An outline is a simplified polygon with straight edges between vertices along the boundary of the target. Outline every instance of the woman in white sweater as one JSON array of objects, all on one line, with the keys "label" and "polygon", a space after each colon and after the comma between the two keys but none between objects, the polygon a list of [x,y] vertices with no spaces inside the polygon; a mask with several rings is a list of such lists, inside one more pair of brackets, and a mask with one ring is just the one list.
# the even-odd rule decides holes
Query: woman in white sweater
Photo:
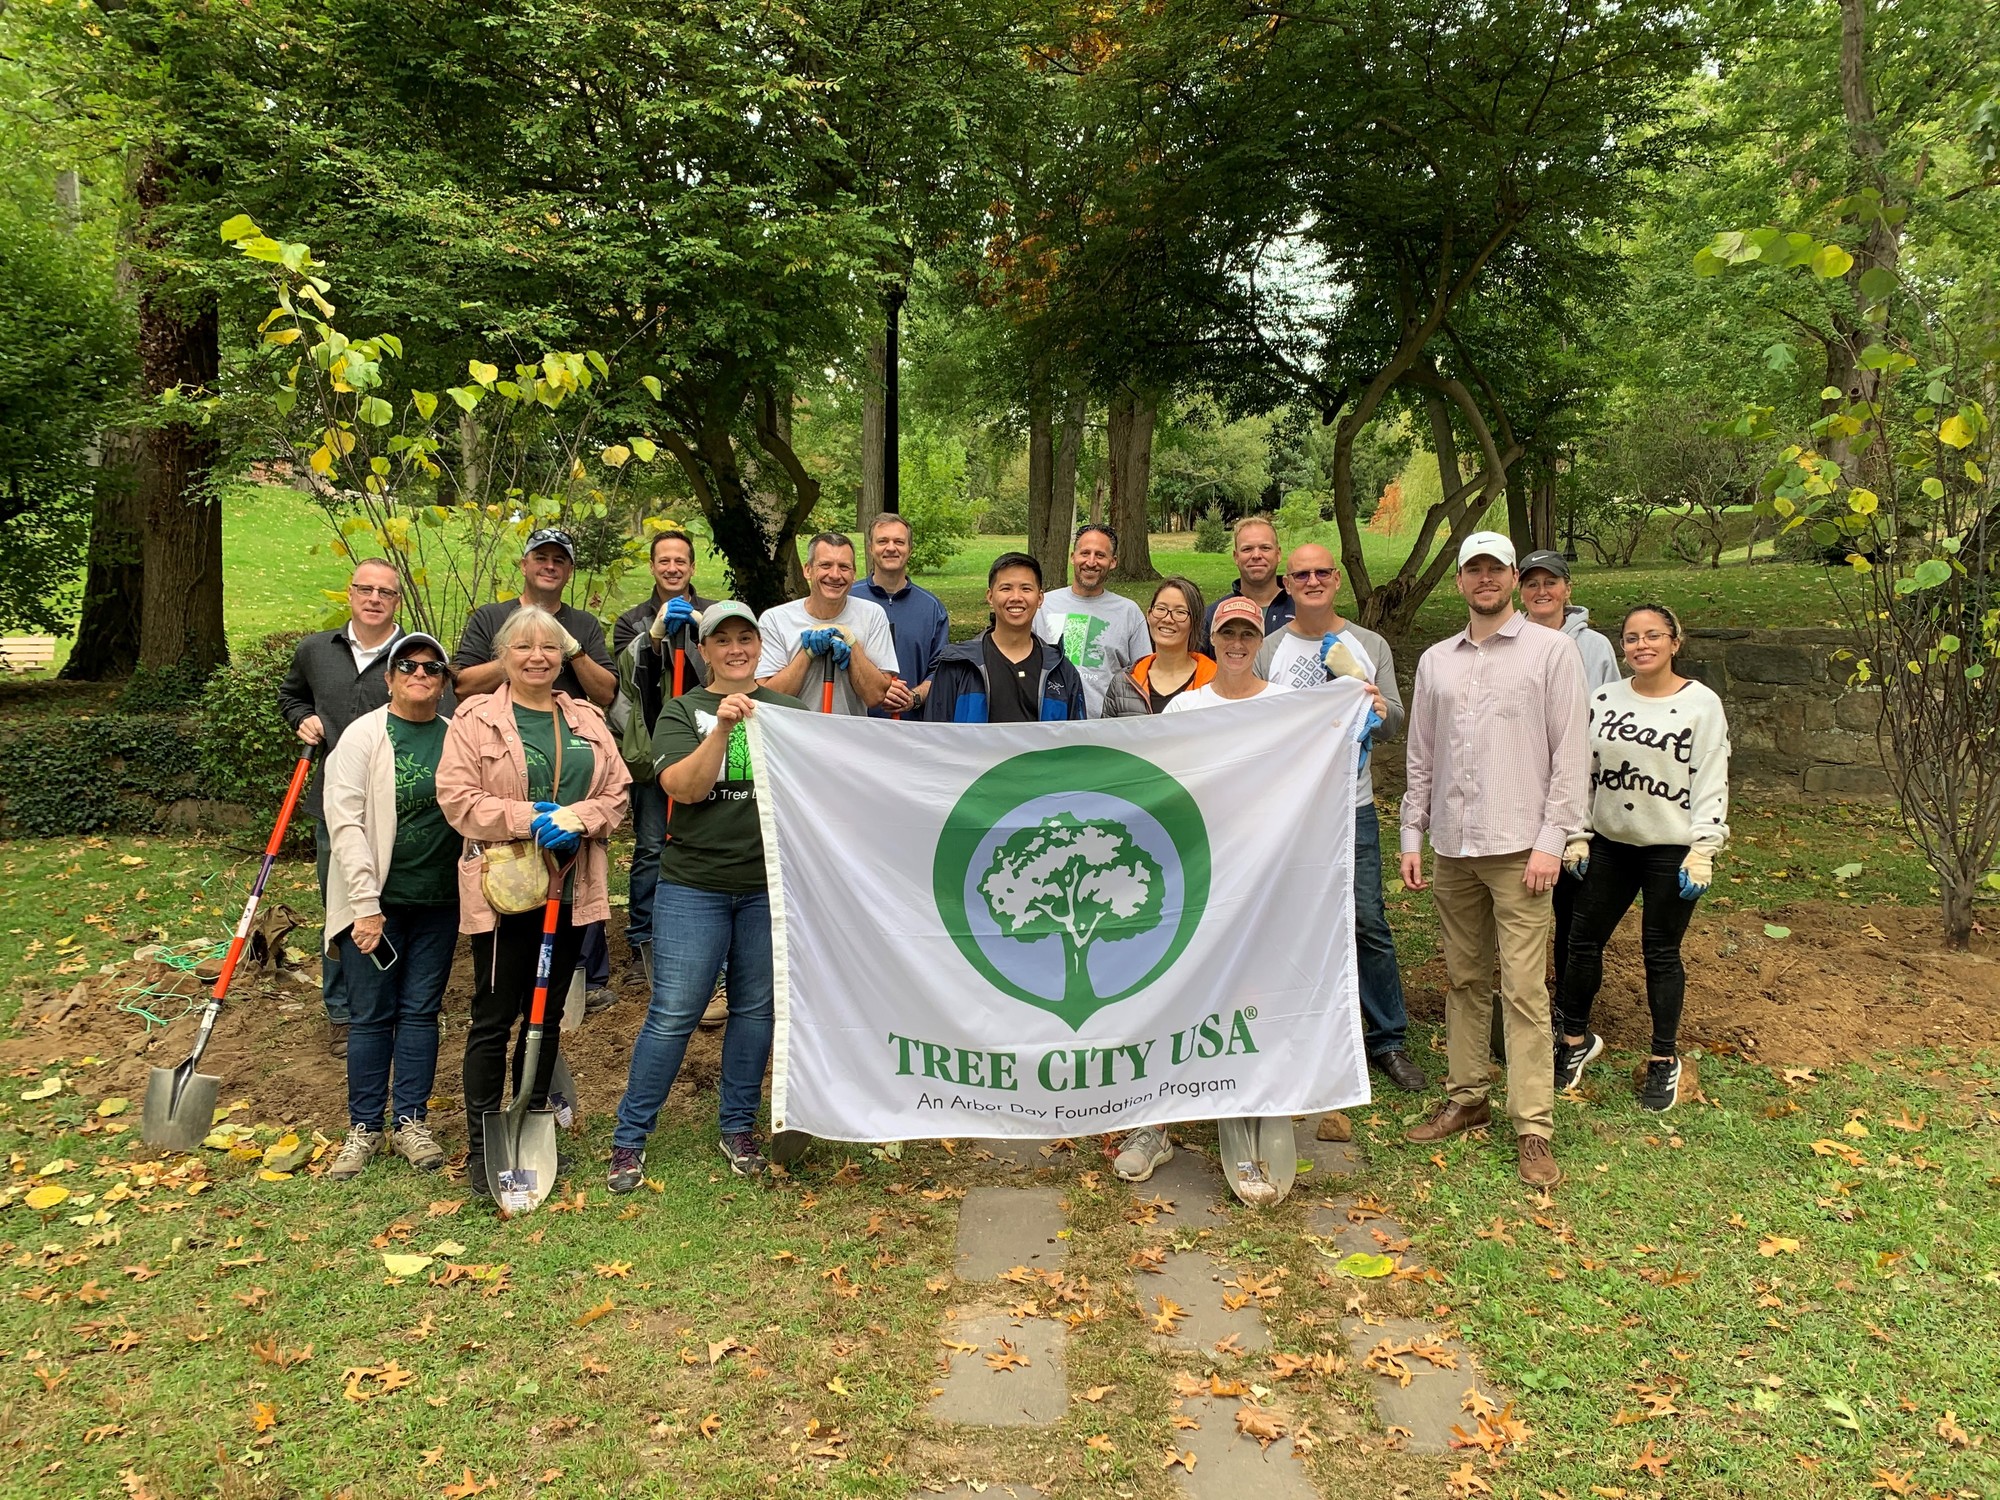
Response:
[{"label": "woman in white sweater", "polygon": [[1726,844],[1729,740],[1723,703],[1709,688],[1676,674],[1673,663],[1684,639],[1678,618],[1664,605],[1644,604],[1627,612],[1620,635],[1632,678],[1594,689],[1589,698],[1590,792],[1583,829],[1567,846],[1564,865],[1581,879],[1557,1007],[1563,1032],[1556,1048],[1556,1087],[1576,1088],[1588,1063],[1603,1053],[1603,1039],[1588,1028],[1592,1004],[1602,983],[1602,950],[1637,896],[1643,896],[1641,937],[1652,1026],[1651,1054],[1638,1092],[1641,1107],[1660,1113],[1676,1103],[1682,1070],[1675,1046],[1686,984],[1680,946],[1697,900],[1710,886],[1714,857]]}]

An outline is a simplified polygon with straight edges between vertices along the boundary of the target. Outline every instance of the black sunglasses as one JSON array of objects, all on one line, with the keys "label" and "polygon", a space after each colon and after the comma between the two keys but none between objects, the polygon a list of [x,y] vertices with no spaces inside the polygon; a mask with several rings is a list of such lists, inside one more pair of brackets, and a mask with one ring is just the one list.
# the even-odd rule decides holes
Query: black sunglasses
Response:
[{"label": "black sunglasses", "polygon": [[431,677],[442,677],[448,672],[447,664],[441,661],[401,658],[394,663],[394,670],[401,675],[408,676],[420,674]]}]

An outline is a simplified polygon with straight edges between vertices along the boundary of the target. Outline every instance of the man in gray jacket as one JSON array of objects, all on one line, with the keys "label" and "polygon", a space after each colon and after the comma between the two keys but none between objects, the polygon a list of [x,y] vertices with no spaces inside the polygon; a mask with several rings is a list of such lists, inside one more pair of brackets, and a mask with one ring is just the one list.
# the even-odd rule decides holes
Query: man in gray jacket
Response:
[{"label": "man in gray jacket", "polygon": [[[290,670],[278,690],[278,708],[301,742],[320,749],[305,796],[305,810],[314,821],[319,884],[324,900],[331,850],[322,804],[324,763],[349,723],[389,701],[384,664],[390,646],[403,634],[395,621],[401,593],[399,575],[389,562],[373,558],[355,565],[348,589],[349,620],[337,629],[308,634],[298,641]],[[334,1057],[345,1057],[351,1013],[337,960],[322,958],[323,997]],[[444,702],[449,713],[451,688],[446,684]]]},{"label": "man in gray jacket", "polygon": [[1296,613],[1284,629],[1268,637],[1256,660],[1256,671],[1268,681],[1305,689],[1341,676],[1360,678],[1369,687],[1374,713],[1381,721],[1362,742],[1355,811],[1355,934],[1364,1044],[1370,1063],[1406,1092],[1422,1092],[1428,1080],[1406,1051],[1407,1016],[1394,939],[1386,918],[1378,819],[1367,755],[1374,741],[1393,737],[1403,730],[1405,714],[1389,645],[1380,635],[1340,616],[1334,604],[1341,579],[1331,554],[1322,546],[1305,544],[1291,553],[1284,581]]}]

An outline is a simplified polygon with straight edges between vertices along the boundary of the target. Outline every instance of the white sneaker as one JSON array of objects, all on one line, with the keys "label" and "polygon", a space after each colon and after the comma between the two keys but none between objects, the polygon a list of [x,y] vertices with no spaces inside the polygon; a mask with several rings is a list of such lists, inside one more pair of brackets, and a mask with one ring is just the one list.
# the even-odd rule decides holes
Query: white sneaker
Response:
[{"label": "white sneaker", "polygon": [[1143,1182],[1150,1178],[1155,1169],[1171,1160],[1173,1149],[1164,1126],[1140,1127],[1127,1135],[1113,1165],[1114,1174],[1127,1182]]},{"label": "white sneaker", "polygon": [[370,1129],[364,1124],[356,1123],[351,1126],[346,1138],[325,1175],[329,1180],[344,1181],[358,1176],[382,1146],[385,1132]]},{"label": "white sneaker", "polygon": [[423,1171],[438,1170],[445,1160],[444,1150],[435,1138],[426,1122],[405,1117],[399,1121],[390,1138],[390,1147],[414,1168]]}]

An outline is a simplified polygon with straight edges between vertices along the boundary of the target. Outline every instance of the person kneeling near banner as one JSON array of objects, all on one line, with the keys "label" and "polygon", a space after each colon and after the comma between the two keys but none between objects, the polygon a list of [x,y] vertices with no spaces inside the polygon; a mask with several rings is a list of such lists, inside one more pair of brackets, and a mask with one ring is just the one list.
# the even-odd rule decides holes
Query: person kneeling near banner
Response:
[{"label": "person kneeling near banner", "polygon": [[[327,890],[327,948],[339,952],[353,1016],[346,1059],[350,1130],[326,1174],[329,1180],[353,1179],[383,1149],[393,1150],[420,1171],[441,1168],[445,1155],[426,1122],[439,1048],[439,1014],[457,943],[459,908],[456,868],[460,844],[437,804],[435,779],[449,721],[438,713],[449,670],[443,645],[425,633],[398,638],[385,657],[390,702],[350,723],[327,763],[323,805],[331,852]],[[394,1106],[384,1131],[393,1070]]]},{"label": "person kneeling near banner", "polygon": [[1039,640],[1032,627],[1043,602],[1043,579],[1039,563],[1027,553],[1011,552],[1000,555],[990,567],[986,597],[991,613],[989,628],[973,640],[948,647],[936,659],[922,715],[926,721],[998,724],[1080,720],[1089,717],[1082,676],[1058,646]]},{"label": "person kneeling near banner", "polygon": [[607,1186],[615,1193],[632,1192],[643,1180],[643,1151],[683,1060],[685,1048],[727,960],[729,1017],[723,1043],[719,1119],[721,1151],[737,1176],[758,1176],[767,1165],[754,1128],[775,1026],[773,953],[763,844],[745,724],[760,703],[805,708],[800,699],[759,686],[755,677],[763,644],[755,614],[738,601],[722,601],[703,612],[698,639],[708,684],[663,704],[655,733],[654,760],[661,789],[674,803],[673,838],[663,848],[655,898],[652,1001],[634,1048],[626,1090],[618,1107]]}]

